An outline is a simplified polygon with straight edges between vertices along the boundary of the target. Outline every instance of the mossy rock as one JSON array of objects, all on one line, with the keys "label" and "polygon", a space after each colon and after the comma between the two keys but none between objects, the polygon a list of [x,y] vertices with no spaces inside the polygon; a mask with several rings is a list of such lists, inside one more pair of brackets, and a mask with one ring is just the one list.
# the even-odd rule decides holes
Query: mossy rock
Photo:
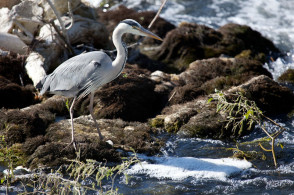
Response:
[{"label": "mossy rock", "polygon": [[294,69],[289,69],[283,73],[278,79],[278,81],[283,82],[291,83],[294,84]]},{"label": "mossy rock", "polygon": [[180,120],[175,121],[174,123],[170,123],[166,125],[165,126],[165,130],[170,133],[177,133],[180,129],[180,128],[183,124],[184,123]]},{"label": "mossy rock", "polygon": [[164,117],[160,117],[160,116],[161,115],[157,116],[154,118],[150,119],[149,123],[151,127],[160,128],[164,127]]},{"label": "mossy rock", "polygon": [[265,54],[261,52],[262,53],[255,53],[250,50],[243,50],[243,51],[235,56],[235,58],[245,58],[258,61],[262,63],[265,63],[266,61],[266,56]]},{"label": "mossy rock", "polygon": [[229,24],[222,26],[218,31],[203,25],[188,23],[182,23],[179,27],[167,33],[167,35],[160,47],[153,54],[149,54],[150,58],[161,61],[167,64],[167,71],[172,71],[176,69],[179,72],[184,71],[188,64],[196,60],[222,56],[222,54],[232,57],[243,58],[256,60],[262,63],[270,59],[266,56],[274,57],[276,56],[271,54],[276,53],[280,53],[271,41],[262,36],[259,32],[253,30],[247,25]]}]

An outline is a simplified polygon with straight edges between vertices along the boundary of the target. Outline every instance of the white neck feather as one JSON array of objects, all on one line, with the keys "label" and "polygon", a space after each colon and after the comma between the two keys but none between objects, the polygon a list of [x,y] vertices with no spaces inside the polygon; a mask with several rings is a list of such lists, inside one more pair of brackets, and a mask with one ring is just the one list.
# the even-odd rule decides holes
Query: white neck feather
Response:
[{"label": "white neck feather", "polygon": [[117,51],[117,55],[115,60],[112,62],[112,66],[119,71],[123,68],[127,56],[126,50],[123,45],[122,42],[122,35],[126,32],[118,26],[114,31],[112,37],[114,45]]}]

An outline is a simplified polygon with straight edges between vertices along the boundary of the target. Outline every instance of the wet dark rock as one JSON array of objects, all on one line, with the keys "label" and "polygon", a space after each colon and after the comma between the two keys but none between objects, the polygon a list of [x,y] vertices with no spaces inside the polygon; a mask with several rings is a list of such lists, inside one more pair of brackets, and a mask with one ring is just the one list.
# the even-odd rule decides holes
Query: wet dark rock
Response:
[{"label": "wet dark rock", "polygon": [[262,75],[266,75],[271,77],[271,75],[263,66],[259,61],[246,59],[245,58],[241,59],[217,58],[211,58],[213,59],[202,60],[198,60],[190,64],[187,70],[178,75],[178,86],[170,93],[175,95],[171,99],[170,104],[175,104],[187,102],[192,100],[200,96],[207,95],[214,92],[215,89],[222,90],[226,90],[232,86],[236,86],[241,84],[246,81],[255,76]]},{"label": "wet dark rock", "polygon": [[[34,93],[35,91],[34,87],[30,84],[32,83],[25,72],[23,65],[26,57],[12,52],[7,53],[1,53],[0,56],[0,108],[4,107],[5,108],[22,108],[30,105],[37,102],[34,97],[35,97]],[[27,85],[24,87],[21,85]]]},{"label": "wet dark rock", "polygon": [[15,83],[13,83],[7,79],[2,76],[0,76],[0,107],[9,108],[22,108],[30,105],[36,102],[35,97],[34,91],[32,91],[32,89],[28,87],[22,87]]},{"label": "wet dark rock", "polygon": [[44,135],[40,135],[35,137],[29,138],[28,137],[22,147],[24,152],[27,154],[25,155],[29,155],[33,154],[38,147],[45,144],[48,140],[45,139]]},{"label": "wet dark rock", "polygon": [[218,57],[222,53],[220,50],[216,51],[213,47],[213,45],[220,41],[222,37],[220,33],[210,28],[203,25],[190,24],[186,23],[182,23],[179,27],[169,32],[158,50],[152,57],[153,59],[161,61],[169,65],[170,72],[177,72],[185,70],[190,63],[198,59],[213,57]]},{"label": "wet dark rock", "polygon": [[[251,56],[256,59],[260,59],[260,55],[270,55],[273,53],[280,53],[279,51],[272,42],[268,39],[264,37],[258,32],[250,28],[249,26],[236,24],[232,23],[229,23],[219,28],[218,31],[224,36],[220,44],[220,45],[224,47],[227,51],[226,55],[234,56],[239,54],[247,50],[247,53],[249,49],[252,52],[250,56]],[[261,62],[264,62],[262,58],[261,56]]]},{"label": "wet dark rock", "polygon": [[22,81],[24,85],[31,84],[32,84],[32,82],[29,78],[25,71],[24,67],[25,59],[26,61],[26,56],[15,54],[17,53],[12,52],[8,52],[6,56],[6,54],[1,54],[0,52],[0,76],[2,76],[9,80],[10,82],[15,83],[19,85],[22,85]]},{"label": "wet dark rock", "polygon": [[[55,121],[55,116],[59,114],[59,115],[63,114],[68,111],[65,106],[65,98],[63,98],[58,96],[54,96],[43,103],[37,104],[21,109],[14,109],[6,110],[4,109],[0,110],[0,131],[2,135],[6,135],[8,144],[12,145],[16,143],[22,143],[27,142],[30,138],[34,138],[40,136],[45,135],[48,126]],[[37,140],[34,144],[40,143]]]},{"label": "wet dark rock", "polygon": [[[102,87],[102,88],[95,93],[95,103],[94,114],[99,118],[105,118],[109,119],[120,118],[126,121],[145,121],[149,118],[153,117],[160,112],[165,104],[163,94],[159,93],[155,91],[156,83],[152,80],[148,78],[150,73],[146,70],[131,66],[127,66],[130,68],[125,68],[123,73],[118,78]],[[88,113],[89,98],[82,102],[81,105],[80,113]]]},{"label": "wet dark rock", "polygon": [[290,83],[294,84],[294,69],[289,69],[283,73],[278,79],[278,81],[286,83]]},{"label": "wet dark rock", "polygon": [[45,134],[45,131],[49,124],[53,122],[55,118],[54,114],[45,111],[39,110],[31,110],[26,112],[21,110],[15,109],[14,110],[10,110],[6,111],[1,109],[2,115],[3,113],[2,118],[0,126],[1,126],[1,133],[6,135],[8,144],[20,143],[24,142],[27,138],[35,137],[36,136]]},{"label": "wet dark rock", "polygon": [[[41,166],[50,166],[48,167],[58,166],[64,164],[68,164],[70,163],[69,159],[75,159],[76,155],[75,151],[72,145],[68,145],[63,143],[54,142],[50,142],[45,144],[38,147],[35,151],[29,158],[27,162],[27,166],[34,168]],[[104,142],[102,143],[98,142],[80,146],[80,150],[81,148],[80,160],[90,159],[94,159],[98,161],[105,162],[116,162],[120,160],[118,152],[111,148],[108,144]]]},{"label": "wet dark rock", "polygon": [[[109,32],[113,32],[113,30],[117,24],[121,21],[125,19],[133,19],[140,23],[143,27],[147,28],[147,27],[155,16],[157,14],[154,12],[148,11],[138,12],[134,11],[136,10],[129,9],[122,5],[117,8],[118,9],[111,10],[107,12],[101,12],[97,15],[99,15],[99,21],[106,24],[107,28]],[[153,25],[150,30],[162,38],[164,38],[167,32],[175,28],[176,27],[159,16],[156,21]],[[148,43],[151,44],[155,43],[159,43],[161,42],[150,38],[145,38],[144,43]],[[132,35],[126,35],[129,43],[130,40],[134,40]]]},{"label": "wet dark rock", "polygon": [[[167,132],[176,133],[181,136],[188,137],[193,137],[232,140],[237,139],[252,132],[253,126],[250,130],[246,124],[241,131],[234,131],[232,127],[225,128],[227,113],[216,113],[216,102],[212,102],[208,103],[209,96],[203,96],[205,97],[200,97],[186,103],[176,104],[164,108],[161,114],[151,120],[150,124],[154,126],[164,128]],[[240,92],[247,98],[256,102],[258,107],[262,110],[265,115],[276,115],[280,113],[286,113],[292,111],[294,108],[294,95],[292,91],[286,87],[280,85],[265,75],[261,75],[252,78],[247,82],[238,86],[230,88],[230,89],[224,92],[229,99],[235,97],[231,95]]]},{"label": "wet dark rock", "polygon": [[257,60],[261,62],[265,62],[267,56],[273,53],[279,53],[279,51],[272,42],[265,38],[258,32],[245,25],[229,24],[222,26],[219,30],[215,30],[206,26],[202,25],[186,23],[182,23],[179,27],[169,32],[158,50],[148,56],[155,60],[161,61],[167,64],[169,68],[169,72],[180,72],[185,70],[191,62],[201,59],[205,59],[213,57],[218,57],[222,55],[241,58],[252,59]]},{"label": "wet dark rock", "polygon": [[233,92],[238,91],[242,92],[248,99],[255,101],[258,107],[263,111],[265,115],[276,115],[284,113],[288,113],[294,109],[294,94],[289,88],[280,85],[267,76],[263,75],[256,77],[241,85],[233,88],[228,91],[232,93]]},{"label": "wet dark rock", "polygon": [[[156,129],[152,128],[145,123],[133,122],[126,122],[119,119],[101,119],[97,121],[99,125],[101,132],[105,138],[105,140],[110,140],[114,143],[114,147],[105,142],[100,140],[94,123],[90,115],[86,116],[82,116],[74,119],[75,127],[75,137],[78,146],[81,152],[80,156],[81,160],[90,159],[94,159],[98,161],[116,162],[120,161],[121,155],[116,149],[121,149],[129,151],[132,147],[137,152],[139,152],[151,155],[152,154],[158,153],[162,143],[153,137],[156,133]],[[27,140],[24,144],[24,149],[28,153],[34,152],[29,157],[27,164],[30,167],[35,167],[41,165],[51,166],[65,163],[69,163],[64,159],[72,159],[77,157],[71,143],[71,129],[70,120],[62,120],[62,121],[52,124],[47,128],[45,137],[40,136]],[[33,143],[38,142],[38,145]]]}]

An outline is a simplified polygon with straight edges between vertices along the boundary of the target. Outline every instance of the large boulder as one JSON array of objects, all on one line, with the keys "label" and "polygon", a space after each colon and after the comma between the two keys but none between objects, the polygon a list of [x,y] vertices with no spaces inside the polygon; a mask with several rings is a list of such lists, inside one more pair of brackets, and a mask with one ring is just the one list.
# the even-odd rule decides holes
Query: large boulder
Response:
[{"label": "large boulder", "polygon": [[259,61],[242,58],[238,59],[232,58],[210,58],[212,59],[198,60],[190,64],[188,69],[180,74],[178,76],[176,81],[179,85],[170,93],[175,95],[171,99],[170,103],[173,104],[183,103],[194,99],[200,96],[207,95],[214,92],[215,89],[222,90],[226,90],[232,86],[236,86],[241,84],[245,82],[253,77],[260,75],[266,75],[271,77],[271,75],[263,66]]},{"label": "large boulder", "polygon": [[227,92],[231,93],[235,93],[237,90],[243,93],[245,97],[256,102],[257,106],[263,111],[265,115],[276,115],[290,112],[294,110],[294,95],[293,91],[286,87],[281,85],[274,81],[270,78],[264,75],[262,75],[253,78],[247,82],[238,86],[232,88]]},{"label": "large boulder", "polygon": [[[217,101],[208,102],[209,96],[204,96],[185,103],[172,105],[163,109],[162,113],[156,117],[152,119],[150,123],[152,126],[164,128],[168,132],[176,133],[181,136],[188,137],[194,137],[231,140],[236,139],[251,132],[253,128],[249,129],[245,126],[241,131],[237,131],[233,130],[232,125],[225,129],[228,113],[218,112],[216,112]],[[232,95],[240,92],[247,98],[256,102],[258,107],[262,110],[265,115],[276,115],[282,113],[287,113],[293,111],[294,107],[293,101],[294,96],[293,92],[289,89],[280,85],[267,76],[262,75],[260,76],[254,77],[247,82],[238,86],[231,88],[223,93],[230,99],[232,99]]]},{"label": "large boulder", "polygon": [[15,5],[16,5],[22,1],[20,0],[2,0],[0,3],[0,8],[6,7],[10,9]]},{"label": "large boulder", "polygon": [[[122,74],[118,78],[111,82],[103,86],[100,90],[96,91],[95,95],[95,99],[94,114],[99,118],[107,118],[109,119],[120,118],[126,121],[145,121],[149,118],[153,117],[160,112],[165,104],[163,99],[164,94],[155,91],[156,82],[150,79],[149,76],[150,72],[144,69],[141,69],[135,66],[127,65]],[[78,108],[80,114],[84,114],[88,113],[89,97],[83,103],[82,101],[80,108]]]},{"label": "large boulder", "polygon": [[294,69],[289,69],[283,73],[278,79],[279,82],[288,83],[294,84]]},{"label": "large boulder", "polygon": [[169,65],[169,72],[180,72],[186,69],[190,63],[196,60],[217,57],[224,55],[232,57],[245,58],[258,60],[263,63],[268,55],[272,55],[272,53],[279,53],[279,50],[275,47],[273,43],[264,37],[258,32],[245,25],[231,24],[224,25],[220,29],[216,30],[203,25],[186,23],[182,23],[179,27],[169,32],[160,47],[152,55],[151,52],[148,56],[155,60],[159,60]]}]

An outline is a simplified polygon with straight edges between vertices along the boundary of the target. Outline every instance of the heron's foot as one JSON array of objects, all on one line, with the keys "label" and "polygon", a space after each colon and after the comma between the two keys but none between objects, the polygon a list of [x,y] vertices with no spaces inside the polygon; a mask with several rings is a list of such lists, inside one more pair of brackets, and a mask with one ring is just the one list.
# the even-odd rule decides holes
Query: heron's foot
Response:
[{"label": "heron's foot", "polygon": [[101,142],[102,140],[103,142],[104,138],[100,133],[99,138]]},{"label": "heron's foot", "polygon": [[77,151],[77,145],[75,140],[72,140],[71,142],[67,144],[67,145],[62,151],[71,146],[73,146],[73,147],[76,153]]}]

